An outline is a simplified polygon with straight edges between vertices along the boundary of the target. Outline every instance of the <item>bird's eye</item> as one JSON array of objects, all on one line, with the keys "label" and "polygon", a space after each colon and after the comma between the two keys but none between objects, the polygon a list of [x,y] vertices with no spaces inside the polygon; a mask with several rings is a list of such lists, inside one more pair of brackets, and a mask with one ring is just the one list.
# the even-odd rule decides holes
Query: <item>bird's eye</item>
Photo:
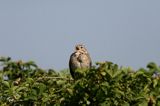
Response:
[{"label": "bird's eye", "polygon": [[76,50],[79,50],[78,46],[77,48],[76,46]]}]

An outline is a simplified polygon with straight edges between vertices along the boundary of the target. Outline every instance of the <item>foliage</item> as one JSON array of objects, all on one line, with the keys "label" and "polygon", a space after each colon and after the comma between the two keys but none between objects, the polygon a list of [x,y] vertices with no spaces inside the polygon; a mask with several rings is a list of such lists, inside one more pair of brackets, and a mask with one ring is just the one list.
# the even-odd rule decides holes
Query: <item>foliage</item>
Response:
[{"label": "foliage", "polygon": [[1,57],[0,60],[1,64],[0,79],[0,105],[3,106],[148,106],[160,106],[160,67],[154,63],[150,63],[147,65],[147,69],[142,68],[134,72],[131,68],[120,67],[116,64],[110,62],[98,63],[90,69],[86,71],[86,69],[82,70],[78,69],[78,71],[81,71],[81,76],[78,80],[73,80],[70,75],[69,70],[65,70],[58,72],[51,69],[47,70],[40,69],[34,62],[13,61],[9,58]]}]

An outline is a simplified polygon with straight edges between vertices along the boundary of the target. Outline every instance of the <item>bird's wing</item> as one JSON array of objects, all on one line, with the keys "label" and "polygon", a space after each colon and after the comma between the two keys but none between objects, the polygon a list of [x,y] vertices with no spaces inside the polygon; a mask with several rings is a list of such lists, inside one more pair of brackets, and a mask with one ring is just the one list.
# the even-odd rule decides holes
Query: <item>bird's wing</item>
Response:
[{"label": "bird's wing", "polygon": [[76,53],[78,52],[75,52],[71,54],[69,62],[69,66],[70,72],[73,78],[74,78],[75,71],[77,68],[81,68],[80,63],[77,59],[78,54]]},{"label": "bird's wing", "polygon": [[87,56],[89,60],[90,69],[92,66],[92,61],[90,56],[88,52]]},{"label": "bird's wing", "polygon": [[72,53],[70,57],[69,63],[69,67],[70,71],[72,77],[74,78],[74,72],[73,68],[73,64],[72,60],[73,62],[73,57],[74,53]]}]

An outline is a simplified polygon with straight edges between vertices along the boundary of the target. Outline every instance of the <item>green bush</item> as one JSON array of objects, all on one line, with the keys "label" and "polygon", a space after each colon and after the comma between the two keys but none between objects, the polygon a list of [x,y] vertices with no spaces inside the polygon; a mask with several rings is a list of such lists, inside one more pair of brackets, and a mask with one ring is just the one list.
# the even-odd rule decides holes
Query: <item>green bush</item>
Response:
[{"label": "green bush", "polygon": [[160,106],[160,67],[153,63],[149,63],[146,69],[142,68],[134,72],[131,68],[120,67],[116,64],[110,62],[98,63],[89,70],[83,69],[85,70],[78,69],[77,72],[80,72],[81,76],[79,79],[75,80],[72,79],[68,69],[58,72],[51,69],[47,70],[40,69],[34,62],[13,61],[9,58],[1,57],[0,60],[1,64],[0,79],[0,105],[3,106],[148,106]]}]

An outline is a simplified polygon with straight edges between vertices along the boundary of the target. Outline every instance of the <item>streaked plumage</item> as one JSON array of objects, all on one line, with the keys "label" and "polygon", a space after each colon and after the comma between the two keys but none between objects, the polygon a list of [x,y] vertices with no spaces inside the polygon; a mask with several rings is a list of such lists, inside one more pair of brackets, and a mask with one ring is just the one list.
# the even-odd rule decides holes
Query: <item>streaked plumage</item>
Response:
[{"label": "streaked plumage", "polygon": [[70,58],[69,63],[70,72],[73,78],[75,78],[75,70],[79,68],[90,68],[92,64],[90,56],[87,50],[84,46],[84,45],[79,44],[75,46],[75,52],[71,54]]}]

